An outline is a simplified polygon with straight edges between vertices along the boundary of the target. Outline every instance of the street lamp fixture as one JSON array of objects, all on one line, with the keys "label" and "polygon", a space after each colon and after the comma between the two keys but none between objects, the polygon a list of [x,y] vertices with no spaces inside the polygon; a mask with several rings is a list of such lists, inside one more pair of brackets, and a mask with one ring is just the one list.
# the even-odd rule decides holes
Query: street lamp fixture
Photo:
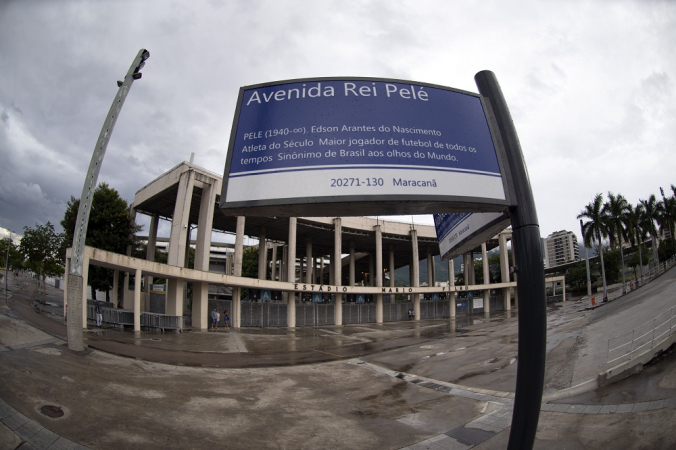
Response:
[{"label": "street lamp fixture", "polygon": [[67,333],[69,349],[75,351],[83,351],[84,347],[82,294],[83,288],[83,281],[82,276],[83,270],[84,248],[94,191],[96,187],[98,176],[109,140],[123,104],[134,80],[141,78],[140,71],[151,54],[145,49],[141,49],[135,58],[123,80],[117,82],[118,90],[103,125],[93,153],[85,180],[80,201],[73,241],[69,277],[68,281],[67,310]]}]

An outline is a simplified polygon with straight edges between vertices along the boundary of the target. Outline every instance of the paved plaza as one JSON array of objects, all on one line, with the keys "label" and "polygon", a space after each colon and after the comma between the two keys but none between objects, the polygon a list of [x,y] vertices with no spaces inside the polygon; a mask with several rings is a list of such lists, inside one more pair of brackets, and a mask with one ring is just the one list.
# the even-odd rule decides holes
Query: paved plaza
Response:
[{"label": "paved plaza", "polygon": [[[61,291],[48,285],[44,295],[36,289],[35,279],[10,276],[9,291],[0,303],[0,448],[111,448],[443,449],[501,449],[507,447],[516,381],[518,333],[516,311],[443,320],[287,329],[242,328],[238,330],[194,331],[161,334],[149,331],[138,333],[88,325],[85,352],[71,352],[66,345]],[[535,449],[675,448],[676,436],[671,425],[676,418],[676,355],[668,353],[637,375],[601,388],[596,385],[597,374],[608,369],[606,361],[608,339],[652,319],[676,303],[676,270],[670,271],[638,290],[594,309],[584,300],[553,304],[548,311],[548,336],[545,387]]]}]

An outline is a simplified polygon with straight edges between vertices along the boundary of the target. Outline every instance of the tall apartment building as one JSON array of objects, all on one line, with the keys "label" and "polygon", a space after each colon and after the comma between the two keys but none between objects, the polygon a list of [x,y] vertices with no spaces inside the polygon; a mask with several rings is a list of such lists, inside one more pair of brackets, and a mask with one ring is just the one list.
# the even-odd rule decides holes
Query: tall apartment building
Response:
[{"label": "tall apartment building", "polygon": [[563,230],[553,233],[544,239],[544,245],[545,267],[547,268],[556,266],[575,261],[580,259],[579,253],[579,249],[576,235],[572,232]]}]

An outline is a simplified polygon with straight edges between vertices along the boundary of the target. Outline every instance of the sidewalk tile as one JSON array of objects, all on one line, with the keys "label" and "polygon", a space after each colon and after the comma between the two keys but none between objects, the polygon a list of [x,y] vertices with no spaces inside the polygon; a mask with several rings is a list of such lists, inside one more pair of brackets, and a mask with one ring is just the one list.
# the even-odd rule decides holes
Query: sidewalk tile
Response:
[{"label": "sidewalk tile", "polygon": [[634,404],[620,404],[617,409],[616,412],[619,413],[627,413],[631,412],[634,406]]},{"label": "sidewalk tile", "polygon": [[660,400],[656,401],[651,401],[649,405],[648,410],[653,410],[662,409],[664,406],[665,400]]},{"label": "sidewalk tile", "polygon": [[558,412],[562,413],[567,411],[570,405],[566,404],[552,404],[552,408],[551,411],[554,412]]},{"label": "sidewalk tile", "polygon": [[642,403],[638,403],[634,404],[634,406],[631,412],[640,412],[647,411],[650,404],[650,402],[640,402]]},{"label": "sidewalk tile", "polygon": [[602,405],[590,405],[586,407],[583,412],[585,414],[598,414],[600,411],[602,407]]},{"label": "sidewalk tile", "polygon": [[28,418],[19,413],[15,413],[3,419],[2,421],[10,430],[14,431],[28,422],[30,422]]},{"label": "sidewalk tile", "polygon": [[47,448],[57,440],[60,436],[54,433],[47,429],[43,428],[41,431],[36,434],[31,438],[30,442],[38,448]]},{"label": "sidewalk tile", "polygon": [[583,412],[587,405],[581,405],[571,404],[573,405],[568,405],[568,409],[564,412],[569,413],[576,414],[581,413]]},{"label": "sidewalk tile", "polygon": [[618,407],[618,405],[603,405],[599,413],[603,414],[610,413],[614,413],[617,411]]},{"label": "sidewalk tile", "polygon": [[676,397],[670,397],[672,398],[665,399],[664,402],[664,407],[676,407]]}]

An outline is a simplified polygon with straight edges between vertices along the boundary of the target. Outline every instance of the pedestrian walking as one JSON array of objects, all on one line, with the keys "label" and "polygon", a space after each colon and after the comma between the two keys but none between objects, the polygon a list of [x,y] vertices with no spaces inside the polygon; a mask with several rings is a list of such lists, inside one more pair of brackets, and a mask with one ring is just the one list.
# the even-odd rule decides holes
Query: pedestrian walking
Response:
[{"label": "pedestrian walking", "polygon": [[228,311],[226,310],[224,310],[223,314],[223,318],[224,328],[229,329],[229,320]]},{"label": "pedestrian walking", "polygon": [[211,313],[212,324],[211,329],[214,330],[218,322],[218,314],[217,309],[215,306]]},{"label": "pedestrian walking", "polygon": [[95,315],[96,323],[98,327],[101,327],[102,321],[102,306],[100,301],[96,301],[95,304]]}]

